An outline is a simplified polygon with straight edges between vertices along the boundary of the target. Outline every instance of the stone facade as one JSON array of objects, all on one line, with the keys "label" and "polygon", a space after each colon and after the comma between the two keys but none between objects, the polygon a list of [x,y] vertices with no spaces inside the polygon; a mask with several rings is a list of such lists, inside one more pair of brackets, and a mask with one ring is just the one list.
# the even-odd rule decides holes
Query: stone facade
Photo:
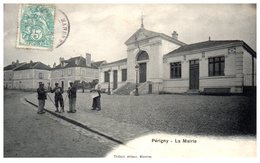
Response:
[{"label": "stone facade", "polygon": [[[175,38],[159,33],[147,30],[141,27],[137,32],[132,35],[126,42],[127,48],[127,58],[128,82],[134,82],[138,81],[138,83],[142,83],[148,81],[152,84],[153,89],[152,90],[153,93],[158,93],[162,89],[163,75],[163,55],[185,44]],[[137,60],[140,53],[140,51],[146,52],[148,56],[146,59]],[[139,68],[138,75],[136,73],[135,67],[137,64]],[[142,79],[142,74],[145,74],[146,78]]]},{"label": "stone facade", "polygon": [[69,86],[69,82],[79,81],[80,82],[84,81],[87,82],[91,82],[96,79],[98,79],[98,74],[99,70],[98,69],[82,67],[68,67],[70,68],[65,68],[55,69],[51,71],[51,86],[54,87],[55,85],[55,83],[59,83],[60,86],[63,86],[64,89],[67,90]]},{"label": "stone facade", "polygon": [[83,81],[86,82],[91,82],[94,80],[98,79],[99,75],[99,71],[98,66],[100,65],[95,65],[95,63],[91,63],[91,55],[87,53],[85,59],[81,56],[68,59],[69,60],[64,60],[64,58],[60,58],[60,64],[54,67],[51,72],[51,78],[50,76],[51,82],[51,86],[54,87],[56,83],[60,83],[58,84],[66,90],[67,90],[69,86],[69,82],[73,82],[76,81],[80,83]]},{"label": "stone facade", "polygon": [[14,74],[13,70],[4,70],[4,88],[8,89],[12,89],[13,87],[13,78]]},{"label": "stone facade", "polygon": [[4,88],[7,89],[13,89],[14,82],[13,77],[14,79],[14,71],[17,67],[18,68],[24,64],[26,63],[19,63],[19,60],[15,61],[17,62],[11,62],[13,63],[5,67],[4,68]]},{"label": "stone facade", "polygon": [[31,69],[26,69],[28,70],[24,70],[14,71],[13,88],[16,89],[30,90],[34,90],[38,88],[39,84],[39,82],[41,82],[45,84],[45,86],[48,86],[48,84],[50,81],[50,72],[49,70]]},{"label": "stone facade", "polygon": [[17,68],[13,71],[13,89],[33,90],[37,89],[39,84],[37,83],[42,82],[47,86],[50,81],[50,67],[40,62],[32,62],[32,61],[29,63],[27,63]]}]

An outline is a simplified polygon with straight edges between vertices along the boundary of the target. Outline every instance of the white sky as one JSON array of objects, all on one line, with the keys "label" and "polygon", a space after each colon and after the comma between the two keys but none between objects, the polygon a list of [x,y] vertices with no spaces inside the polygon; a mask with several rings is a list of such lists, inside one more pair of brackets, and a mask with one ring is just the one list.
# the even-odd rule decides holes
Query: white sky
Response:
[{"label": "white sky", "polygon": [[4,67],[17,59],[21,62],[39,61],[52,66],[54,62],[59,63],[59,57],[63,57],[67,59],[71,57],[82,55],[87,52],[92,54],[92,60],[96,61],[105,60],[109,62],[125,58],[127,54],[125,42],[134,32],[140,28],[140,20],[141,12],[144,12],[144,25],[146,29],[167,34],[171,36],[173,30],[177,31],[179,35],[179,40],[189,44],[208,40],[209,35],[212,40],[243,40],[256,51],[256,5],[230,5],[210,4],[212,5],[186,4],[181,5],[173,4],[165,4],[161,5],[155,4],[132,5],[121,4],[123,5],[109,4],[111,5],[101,4],[97,5],[93,4],[86,4],[88,5],[78,4],[74,5],[70,4],[59,4],[55,6],[65,12],[69,19],[71,26],[71,32],[65,43],[61,46],[53,51],[39,50],[17,49],[16,44],[18,5],[4,5]]}]

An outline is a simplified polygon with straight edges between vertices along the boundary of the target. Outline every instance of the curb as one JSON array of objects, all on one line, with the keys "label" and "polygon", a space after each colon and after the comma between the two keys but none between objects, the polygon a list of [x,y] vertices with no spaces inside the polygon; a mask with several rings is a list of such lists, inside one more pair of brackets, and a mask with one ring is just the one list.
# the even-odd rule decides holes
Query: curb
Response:
[{"label": "curb", "polygon": [[[68,122],[73,124],[86,130],[91,132],[108,139],[116,143],[124,145],[125,144],[121,141],[105,134],[93,129],[92,129],[86,125],[77,121],[64,116],[51,111],[46,109],[45,107],[44,110],[45,111],[51,114]],[[26,102],[27,102],[32,105],[36,107],[37,107],[39,106],[30,101],[26,98],[24,98]]]}]

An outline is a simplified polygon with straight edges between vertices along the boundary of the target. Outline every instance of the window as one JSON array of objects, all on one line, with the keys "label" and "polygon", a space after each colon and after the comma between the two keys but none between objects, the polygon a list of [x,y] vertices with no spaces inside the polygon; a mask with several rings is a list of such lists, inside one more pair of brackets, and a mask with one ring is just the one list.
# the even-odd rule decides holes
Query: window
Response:
[{"label": "window", "polygon": [[181,78],[181,62],[176,62],[174,63],[170,63],[170,78]]},{"label": "window", "polygon": [[84,76],[85,76],[85,70],[82,69],[81,71],[81,75]]},{"label": "window", "polygon": [[72,70],[70,69],[68,69],[68,75],[71,76],[72,74]]},{"label": "window", "polygon": [[64,75],[64,70],[61,70],[61,77],[65,76]]},{"label": "window", "polygon": [[127,69],[122,69],[122,81],[126,81],[127,79]]},{"label": "window", "polygon": [[109,73],[106,71],[104,74],[104,82],[109,82]]},{"label": "window", "polygon": [[225,57],[224,56],[220,57],[209,58],[209,76],[224,76],[225,59]]},{"label": "window", "polygon": [[43,79],[44,76],[43,73],[39,73],[39,79]]},{"label": "window", "polygon": [[148,60],[149,58],[148,53],[145,51],[140,51],[137,55],[137,61]]}]

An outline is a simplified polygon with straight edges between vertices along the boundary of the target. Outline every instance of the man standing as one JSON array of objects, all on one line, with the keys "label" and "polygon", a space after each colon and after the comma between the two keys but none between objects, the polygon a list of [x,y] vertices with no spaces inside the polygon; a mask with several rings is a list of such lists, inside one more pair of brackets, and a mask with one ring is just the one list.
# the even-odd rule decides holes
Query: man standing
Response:
[{"label": "man standing", "polygon": [[63,90],[61,87],[60,88],[58,83],[55,83],[55,87],[54,89],[50,88],[51,89],[51,93],[55,92],[55,101],[56,111],[54,112],[59,112],[58,106],[59,108],[59,102],[60,104],[61,109],[60,112],[64,112],[64,104],[63,97],[62,95],[64,91]]},{"label": "man standing", "polygon": [[41,82],[39,82],[39,88],[37,89],[38,97],[38,112],[36,113],[41,114],[45,113],[44,109],[45,103],[45,101],[47,98],[46,94],[47,92],[44,87],[44,84]]},{"label": "man standing", "polygon": [[73,84],[73,82],[68,83],[70,84],[70,87],[68,89],[67,94],[68,92],[69,104],[69,111],[66,112],[70,113],[75,113],[76,111],[76,97],[77,89],[76,84]]}]

